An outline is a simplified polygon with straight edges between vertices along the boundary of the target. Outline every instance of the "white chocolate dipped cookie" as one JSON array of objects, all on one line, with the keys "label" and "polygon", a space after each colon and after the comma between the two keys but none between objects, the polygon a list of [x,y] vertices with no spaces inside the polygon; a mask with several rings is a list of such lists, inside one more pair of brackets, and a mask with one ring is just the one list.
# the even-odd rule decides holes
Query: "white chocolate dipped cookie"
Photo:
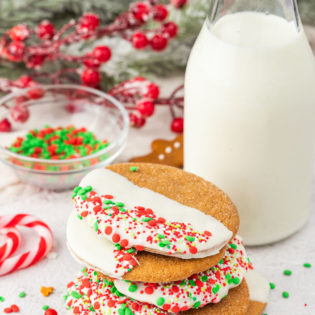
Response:
[{"label": "white chocolate dipped cookie", "polygon": [[[105,274],[118,277],[134,281],[165,282],[186,278],[193,274],[206,270],[217,263],[224,256],[225,247],[237,230],[239,222],[237,212],[234,205],[226,195],[212,184],[196,176],[171,167],[147,164],[118,164],[105,169],[96,170],[87,175],[81,182],[79,187],[75,188],[73,198],[75,205],[76,216],[72,215],[69,220],[67,236],[69,247],[74,255],[81,261]],[[105,240],[111,243],[111,250],[128,250],[126,257],[134,256],[131,267],[124,263],[124,267],[125,275],[117,272],[113,265],[109,269],[103,261],[100,253],[103,249]],[[151,273],[158,260],[164,268],[162,273]],[[80,242],[76,239],[80,229]],[[170,268],[171,263],[175,269]]]}]

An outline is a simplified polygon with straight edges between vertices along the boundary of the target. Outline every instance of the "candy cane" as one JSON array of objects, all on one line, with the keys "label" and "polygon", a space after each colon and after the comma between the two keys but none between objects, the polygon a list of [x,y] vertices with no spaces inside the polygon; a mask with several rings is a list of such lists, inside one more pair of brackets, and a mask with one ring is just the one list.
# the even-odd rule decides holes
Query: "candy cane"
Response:
[{"label": "candy cane", "polygon": [[2,228],[4,229],[0,229],[0,234],[1,234],[5,236],[5,241],[3,245],[0,245],[0,262],[1,262],[12,255],[19,247],[21,241],[20,234],[16,228]]},{"label": "candy cane", "polygon": [[49,252],[53,245],[53,238],[52,233],[49,227],[43,222],[32,216],[25,214],[19,214],[13,215],[0,216],[0,228],[8,228],[18,226],[22,226],[30,228],[38,234],[41,237],[34,248],[21,254],[8,258],[0,263],[0,276],[7,274],[16,270],[25,268],[30,266],[37,262],[42,258]]}]

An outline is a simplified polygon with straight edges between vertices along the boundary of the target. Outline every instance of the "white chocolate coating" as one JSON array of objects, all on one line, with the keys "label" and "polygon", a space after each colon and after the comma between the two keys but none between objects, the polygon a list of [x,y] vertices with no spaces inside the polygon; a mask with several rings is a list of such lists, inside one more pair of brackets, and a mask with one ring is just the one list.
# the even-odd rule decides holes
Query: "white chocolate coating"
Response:
[{"label": "white chocolate coating", "polygon": [[[227,229],[223,224],[211,216],[207,215],[196,209],[184,205],[151,190],[137,186],[124,177],[116,173],[106,169],[98,169],[91,172],[83,178],[80,184],[81,187],[91,186],[96,193],[100,195],[112,195],[120,201],[124,203],[127,209],[133,209],[137,206],[153,209],[155,216],[164,218],[168,222],[175,222],[184,223],[191,226],[193,230],[203,233],[205,231],[210,231],[212,235],[206,241],[200,242],[196,241],[195,246],[198,252],[193,254],[190,253],[182,240],[178,240],[177,245],[177,252],[170,253],[166,248],[159,247],[157,243],[148,243],[146,235],[141,234],[136,240],[126,233],[129,223],[121,222],[119,229],[115,224],[111,227],[123,238],[128,239],[130,247],[137,245],[141,245],[148,251],[156,252],[160,254],[186,259],[207,257],[218,253],[223,246],[225,246],[232,236],[232,232]],[[93,226],[97,217],[93,215],[93,203],[88,204],[77,205],[77,211],[89,210],[90,215],[85,219],[89,225]],[[80,203],[80,198],[76,197],[76,202]],[[104,237],[112,238],[101,232]],[[103,222],[99,222],[100,227]],[[108,225],[108,221],[104,225]]]},{"label": "white chocolate coating", "polygon": [[246,273],[245,277],[249,290],[250,296],[250,300],[259,302],[263,303],[267,303],[270,289],[268,281],[257,272],[254,270],[250,270]]},{"label": "white chocolate coating", "polygon": [[75,211],[73,211],[68,219],[67,230],[67,242],[71,252],[76,260],[80,263],[84,263],[105,274],[112,277],[121,278],[127,271],[122,269],[115,273],[117,261],[114,254],[116,249],[113,243],[112,243],[103,237],[98,235],[84,222],[77,218]]}]

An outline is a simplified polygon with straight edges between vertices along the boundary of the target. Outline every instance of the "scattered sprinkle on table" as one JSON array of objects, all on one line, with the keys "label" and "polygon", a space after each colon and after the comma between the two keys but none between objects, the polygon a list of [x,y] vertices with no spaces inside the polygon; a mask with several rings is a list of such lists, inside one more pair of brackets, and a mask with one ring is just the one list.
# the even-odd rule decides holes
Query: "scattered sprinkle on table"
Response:
[{"label": "scattered sprinkle on table", "polygon": [[53,293],[54,289],[54,287],[46,287],[42,286],[40,291],[44,297],[48,297],[49,295]]},{"label": "scattered sprinkle on table", "polygon": [[131,172],[136,172],[138,169],[139,168],[135,166],[131,166],[130,169]]},{"label": "scattered sprinkle on table", "polygon": [[276,285],[274,283],[270,282],[269,285],[271,290],[275,289]]},{"label": "scattered sprinkle on table", "polygon": [[58,313],[53,309],[50,308],[45,311],[45,315],[58,315]]},{"label": "scattered sprinkle on table", "polygon": [[20,311],[19,307],[15,304],[11,305],[11,306],[6,308],[3,310],[5,314],[6,313],[16,313]]},{"label": "scattered sprinkle on table", "polygon": [[283,291],[282,294],[283,298],[287,298],[285,299],[289,298],[289,293],[287,291]]},{"label": "scattered sprinkle on table", "polygon": [[4,300],[5,300],[3,296],[0,296],[0,302],[4,302]]},{"label": "scattered sprinkle on table", "polygon": [[292,274],[292,271],[287,269],[288,270],[284,270],[283,273],[284,275],[289,276]]},{"label": "scattered sprinkle on table", "polygon": [[18,137],[7,150],[25,156],[50,160],[61,160],[84,157],[106,148],[110,143],[106,140],[98,140],[95,135],[84,127],[80,128],[77,128],[72,125],[65,127],[58,127],[54,128],[46,124],[45,128],[40,130],[36,129],[31,130],[23,137]]},{"label": "scattered sprinkle on table", "polygon": [[310,268],[313,266],[311,264],[306,262],[307,263],[305,263],[302,265],[306,268]]},{"label": "scattered sprinkle on table", "polygon": [[45,311],[49,309],[49,306],[47,305],[45,305],[41,308]]},{"label": "scattered sprinkle on table", "polygon": [[22,292],[20,292],[18,296],[21,298],[23,298],[27,295],[26,294],[23,290]]}]

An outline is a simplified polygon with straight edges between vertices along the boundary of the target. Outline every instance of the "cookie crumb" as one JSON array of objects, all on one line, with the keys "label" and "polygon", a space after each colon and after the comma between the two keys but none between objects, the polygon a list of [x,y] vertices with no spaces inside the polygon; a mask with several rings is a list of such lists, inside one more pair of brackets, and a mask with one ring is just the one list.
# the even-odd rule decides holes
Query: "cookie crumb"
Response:
[{"label": "cookie crumb", "polygon": [[306,268],[310,268],[313,266],[311,264],[306,262],[307,263],[305,263],[302,265]]},{"label": "cookie crumb", "polygon": [[283,273],[284,275],[289,276],[292,274],[292,271],[287,269],[288,270],[284,270]]},{"label": "cookie crumb", "polygon": [[287,291],[283,291],[282,294],[283,298],[287,298],[285,299],[289,298],[289,293]]},{"label": "cookie crumb", "polygon": [[40,291],[44,297],[48,297],[49,295],[53,293],[54,289],[53,287],[46,287],[42,286]]}]

